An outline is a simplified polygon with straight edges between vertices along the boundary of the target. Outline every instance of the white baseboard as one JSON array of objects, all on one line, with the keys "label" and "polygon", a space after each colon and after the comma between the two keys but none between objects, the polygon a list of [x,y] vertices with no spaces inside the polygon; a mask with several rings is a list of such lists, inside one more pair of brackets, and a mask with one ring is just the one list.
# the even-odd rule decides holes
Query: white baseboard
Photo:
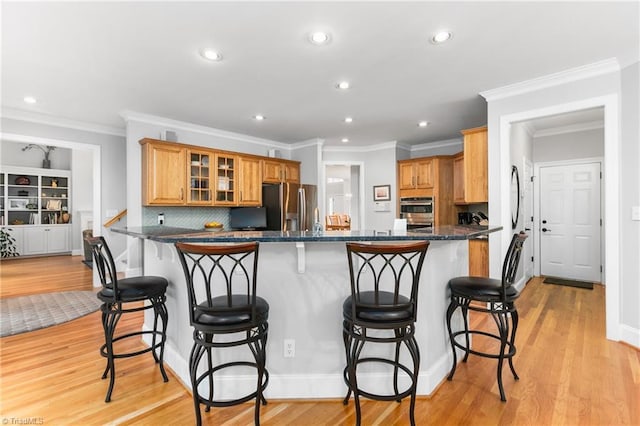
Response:
[{"label": "white baseboard", "polygon": [[627,325],[620,325],[620,339],[621,341],[640,349],[640,329],[633,328]]},{"label": "white baseboard", "polygon": [[[265,398],[286,399],[344,398],[347,390],[342,374],[270,374],[269,383],[265,391]],[[430,366],[421,365],[421,370],[419,374],[417,395],[431,395],[448,374],[451,366],[451,354],[439,358],[434,365]],[[215,383],[218,395],[222,399],[237,397],[241,393],[255,388],[256,374],[248,375],[232,375],[216,378]],[[171,344],[165,344],[164,363],[169,367],[187,389],[191,390],[188,363]],[[380,383],[386,381],[392,383],[392,375],[383,373],[359,373],[358,378],[359,384],[365,389],[380,389]],[[408,378],[398,380],[400,387],[407,386]],[[151,342],[151,335],[144,335],[143,340],[149,346]],[[149,331],[148,327],[143,326],[144,331]]]}]

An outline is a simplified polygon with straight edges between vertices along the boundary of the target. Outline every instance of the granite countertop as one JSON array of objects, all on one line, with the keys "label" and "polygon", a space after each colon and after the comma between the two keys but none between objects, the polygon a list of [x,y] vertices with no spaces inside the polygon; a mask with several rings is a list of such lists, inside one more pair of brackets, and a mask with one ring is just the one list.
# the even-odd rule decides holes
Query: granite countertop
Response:
[{"label": "granite countertop", "polygon": [[383,230],[337,231],[325,231],[317,233],[298,231],[210,231],[203,229],[194,229],[158,225],[152,226],[112,228],[112,232],[123,234],[133,237],[166,243],[185,242],[244,242],[248,241],[271,242],[285,242],[362,241],[432,240],[465,240],[481,238],[490,233],[502,230],[501,226],[448,225],[431,228],[422,228],[405,231]]}]

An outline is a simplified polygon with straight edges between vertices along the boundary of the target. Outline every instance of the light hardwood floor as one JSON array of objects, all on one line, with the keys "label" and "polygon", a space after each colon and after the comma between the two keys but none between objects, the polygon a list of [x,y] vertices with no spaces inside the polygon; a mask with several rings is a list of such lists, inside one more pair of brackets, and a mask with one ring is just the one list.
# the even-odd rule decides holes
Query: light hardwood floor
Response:
[{"label": "light hardwood floor", "polygon": [[[640,352],[634,347],[605,340],[604,289],[598,285],[593,291],[545,284],[535,278],[527,286],[517,304],[520,314],[515,365],[521,379],[516,383],[505,368],[504,379],[508,402],[500,402],[495,377],[496,361],[472,356],[467,364],[460,364],[453,382],[444,381],[432,397],[419,398],[416,409],[416,424],[513,425],[640,425]],[[116,361],[117,377],[112,403],[104,403],[107,381],[99,380],[105,365],[97,350],[104,341],[98,312],[76,320],[46,329],[0,339],[0,417],[3,424],[17,424],[11,419],[34,419],[47,425],[92,424],[190,425],[195,423],[191,396],[172,374],[168,383],[163,383],[159,372],[150,355]],[[37,292],[90,289],[90,270],[81,263],[81,257],[67,257],[0,261],[1,298]],[[263,425],[353,425],[355,418],[352,401],[346,408],[339,400],[296,401],[290,400],[271,400],[261,411],[261,420]],[[408,425],[408,403],[382,402],[363,400],[363,425]],[[212,425],[244,425],[253,423],[253,405],[244,404],[236,407],[212,409],[210,413],[203,413],[204,423]],[[140,327],[141,316],[133,316],[120,322],[121,330]],[[489,326],[489,322],[474,317],[474,323]]]}]

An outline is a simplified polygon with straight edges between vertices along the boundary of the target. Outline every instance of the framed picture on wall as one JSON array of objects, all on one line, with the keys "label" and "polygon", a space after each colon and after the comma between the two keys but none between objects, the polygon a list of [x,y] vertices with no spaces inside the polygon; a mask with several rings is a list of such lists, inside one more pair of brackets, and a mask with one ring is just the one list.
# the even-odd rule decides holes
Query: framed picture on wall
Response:
[{"label": "framed picture on wall", "polygon": [[374,186],[373,189],[373,200],[376,201],[390,201],[391,197],[390,196],[390,185],[380,185],[378,186]]}]

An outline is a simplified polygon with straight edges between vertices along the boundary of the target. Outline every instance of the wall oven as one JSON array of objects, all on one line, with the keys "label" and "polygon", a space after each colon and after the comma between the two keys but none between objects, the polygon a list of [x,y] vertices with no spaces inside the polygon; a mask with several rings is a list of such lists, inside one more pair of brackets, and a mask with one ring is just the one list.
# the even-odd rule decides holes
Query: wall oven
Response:
[{"label": "wall oven", "polygon": [[429,227],[433,226],[434,216],[434,202],[432,197],[408,197],[400,199],[400,218],[407,219],[407,228],[412,229],[422,227]]}]

